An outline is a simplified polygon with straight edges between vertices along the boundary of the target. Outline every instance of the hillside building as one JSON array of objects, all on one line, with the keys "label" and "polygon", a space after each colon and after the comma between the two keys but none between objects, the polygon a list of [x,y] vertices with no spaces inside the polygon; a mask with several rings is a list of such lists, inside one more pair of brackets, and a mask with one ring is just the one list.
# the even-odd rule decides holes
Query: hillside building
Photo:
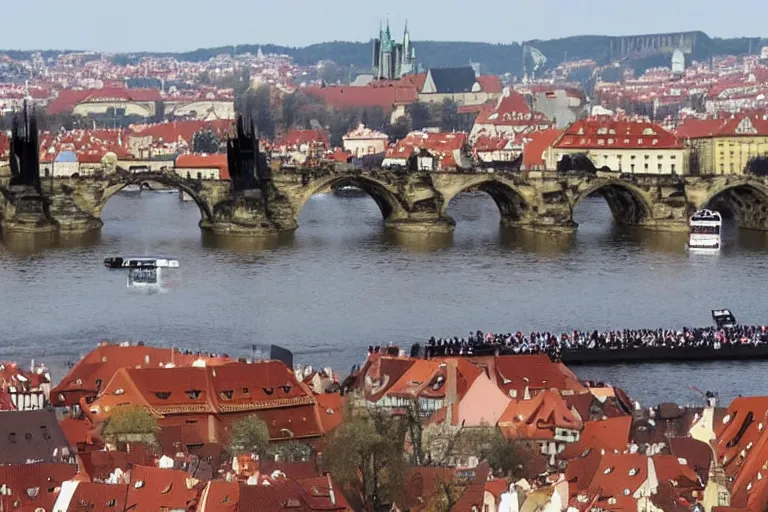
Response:
[{"label": "hillside building", "polygon": [[564,156],[581,154],[589,158],[597,169],[607,168],[612,171],[636,174],[687,174],[687,150],[678,138],[658,125],[650,122],[620,121],[609,118],[589,118],[572,123],[554,143],[548,152],[547,165],[549,169],[555,169]]}]

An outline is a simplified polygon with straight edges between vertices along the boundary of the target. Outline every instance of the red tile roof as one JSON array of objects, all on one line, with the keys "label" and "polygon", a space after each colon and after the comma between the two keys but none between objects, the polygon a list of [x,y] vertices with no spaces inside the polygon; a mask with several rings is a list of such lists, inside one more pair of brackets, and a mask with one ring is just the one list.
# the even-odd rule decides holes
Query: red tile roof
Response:
[{"label": "red tile roof", "polygon": [[509,439],[535,440],[554,439],[556,429],[567,429],[579,432],[584,428],[584,424],[580,418],[570,410],[559,393],[550,390],[546,390],[539,393],[530,400],[512,400],[498,421],[498,425],[503,434]]},{"label": "red tile roof", "polygon": [[198,512],[238,512],[240,490],[240,486],[238,482],[228,482],[221,480],[212,480],[207,483],[201,494],[195,510]]},{"label": "red tile roof", "polygon": [[[67,482],[63,485],[74,487],[74,491],[64,510],[68,512],[73,512],[81,510],[113,510],[117,511],[124,510],[126,505],[127,484],[110,484],[78,481],[80,482]],[[57,501],[57,507],[62,504]],[[65,495],[64,491],[60,495]]]},{"label": "red tile roof", "polygon": [[546,152],[562,134],[562,131],[555,129],[530,132],[524,135],[523,156],[523,168],[527,170],[543,168],[546,164],[545,158]]},{"label": "red tile roof", "polygon": [[71,112],[77,104],[90,102],[96,102],[113,99],[129,102],[141,102],[162,101],[162,97],[159,90],[155,89],[129,89],[121,87],[106,87],[102,89],[76,90],[65,89],[60,91],[57,97],[52,101],[48,107],[48,114],[54,114]]},{"label": "red tile roof", "polygon": [[130,471],[130,480],[126,502],[126,508],[138,512],[154,512],[159,509],[182,510],[187,510],[189,506],[197,498],[197,490],[188,479],[188,474],[184,471],[145,466],[134,466]]},{"label": "red tile roof", "polygon": [[228,169],[228,160],[226,154],[199,154],[191,153],[179,155],[176,159],[175,167],[182,169],[208,169],[215,168],[219,170],[219,179],[226,180],[231,178]]},{"label": "red tile roof", "polygon": [[555,363],[545,354],[537,355],[523,355],[499,356],[492,359],[493,371],[491,375],[495,377],[500,388],[511,397],[510,391],[516,391],[518,397],[522,397],[526,386],[532,391],[555,388],[559,390],[571,390],[575,392],[586,392],[587,388],[583,385],[575,374],[561,363]]},{"label": "red tile roof", "polygon": [[498,76],[492,75],[481,75],[476,77],[477,82],[479,83],[483,92],[494,94],[498,94],[502,92],[502,84],[501,80]]},{"label": "red tile roof", "polygon": [[99,382],[102,388],[109,382],[119,368],[128,367],[148,367],[155,368],[159,366],[173,363],[177,366],[187,366],[198,360],[204,360],[208,365],[230,360],[228,358],[208,357],[204,355],[186,354],[171,348],[163,348],[140,345],[124,345],[103,343],[78,362],[51,392],[51,401],[54,406],[69,406],[78,405],[80,397],[86,395],[94,396],[99,390]]},{"label": "red tile roof", "polygon": [[329,87],[307,87],[300,89],[304,94],[321,99],[327,105],[342,109],[349,108],[374,107],[379,106],[387,113],[391,112],[396,105],[415,103],[418,97],[417,89],[412,87],[375,87],[367,86],[363,87],[347,86],[331,86]]},{"label": "red tile roof", "polygon": [[0,465],[0,486],[4,486],[10,494],[0,497],[0,503],[4,502],[7,506],[13,503],[18,503],[18,507],[10,507],[9,510],[34,511],[39,507],[47,511],[52,510],[62,483],[74,477],[77,470],[77,466],[66,464],[37,463],[5,466]]},{"label": "red tile roof", "polygon": [[328,134],[322,130],[291,130],[274,142],[274,147],[285,148],[283,149],[297,148],[303,145],[317,144],[328,148],[330,144]]},{"label": "red tile roof", "polygon": [[[259,483],[255,485],[240,484],[240,510],[246,510],[250,512],[278,512],[282,511],[311,512],[325,510],[352,511],[346,505],[337,499],[335,505],[328,496],[312,496],[297,482],[284,476],[276,475],[275,479],[268,476],[259,477]],[[340,494],[340,489],[336,486],[336,494]]]},{"label": "red tile roof", "polygon": [[586,421],[578,441],[567,446],[560,456],[563,460],[581,456],[588,450],[599,452],[611,453],[615,451],[622,452],[626,451],[629,441],[630,430],[633,418],[629,416],[624,416],[595,421]]},{"label": "red tile roof", "polygon": [[608,117],[595,118],[579,120],[569,126],[555,143],[553,147],[561,149],[679,149],[683,147],[682,142],[673,134],[665,130],[659,125],[648,122],[618,121]]}]

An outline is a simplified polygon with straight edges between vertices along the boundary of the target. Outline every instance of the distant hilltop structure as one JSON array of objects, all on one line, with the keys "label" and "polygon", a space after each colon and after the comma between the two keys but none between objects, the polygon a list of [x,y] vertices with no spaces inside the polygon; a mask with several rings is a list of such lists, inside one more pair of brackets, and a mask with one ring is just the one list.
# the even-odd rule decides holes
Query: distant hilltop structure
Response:
[{"label": "distant hilltop structure", "polygon": [[374,40],[373,55],[374,79],[394,80],[398,79],[415,71],[415,49],[411,44],[407,24],[405,24],[403,39],[402,43],[396,43],[392,37],[390,29],[388,20],[385,30],[380,26],[379,37]]}]

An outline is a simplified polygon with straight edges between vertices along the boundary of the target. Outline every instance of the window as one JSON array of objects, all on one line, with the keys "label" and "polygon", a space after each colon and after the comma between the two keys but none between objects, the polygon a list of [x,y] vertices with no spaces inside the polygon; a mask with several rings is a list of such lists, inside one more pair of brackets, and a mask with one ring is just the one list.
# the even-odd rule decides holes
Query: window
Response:
[{"label": "window", "polygon": [[197,172],[197,180],[201,180],[202,178],[202,174],[201,172]]},{"label": "window", "polygon": [[671,172],[674,174],[676,171],[676,167],[674,163],[672,164],[671,165]]},{"label": "window", "polygon": [[232,400],[233,396],[233,390],[224,390],[220,392],[220,395],[221,399],[226,400]]},{"label": "window", "polygon": [[248,393],[249,395],[249,389],[247,388],[242,388],[242,393],[247,395]]},{"label": "window", "polygon": [[155,392],[155,394],[157,398],[162,400],[166,400],[170,397],[171,393],[169,392]]},{"label": "window", "polygon": [[189,398],[193,400],[199,399],[201,392],[200,390],[190,390],[186,391],[186,393]]},{"label": "window", "polygon": [[635,160],[636,159],[636,155],[631,155],[630,158],[631,160]]},{"label": "window", "polygon": [[672,160],[675,160],[676,159],[676,155],[670,155],[670,157],[668,157]]},{"label": "window", "polygon": [[647,170],[649,169],[649,165],[650,164],[646,163],[644,165],[644,170],[648,171]]},{"label": "window", "polygon": [[113,499],[111,499],[104,505],[107,507],[115,507],[116,505],[116,501],[113,497]]},{"label": "window", "polygon": [[648,154],[644,155],[644,159],[647,160],[651,159],[650,158],[650,155],[646,155]]},{"label": "window", "polygon": [[657,166],[658,172],[661,173],[662,171],[662,165],[660,162]]},{"label": "window", "polygon": [[634,173],[635,171],[635,164],[631,164],[630,167],[630,172]]}]

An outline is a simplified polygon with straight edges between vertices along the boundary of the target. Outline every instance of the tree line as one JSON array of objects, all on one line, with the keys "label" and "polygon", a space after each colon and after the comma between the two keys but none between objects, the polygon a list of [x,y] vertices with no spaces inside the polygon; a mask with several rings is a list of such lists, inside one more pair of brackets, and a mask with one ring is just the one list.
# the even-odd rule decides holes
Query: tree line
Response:
[{"label": "tree line", "polygon": [[390,115],[379,106],[338,109],[324,104],[322,100],[297,91],[291,94],[281,95],[269,86],[265,85],[243,91],[235,95],[235,111],[251,118],[260,137],[273,140],[292,129],[321,129],[327,131],[333,146],[341,146],[344,135],[362,123],[367,127],[387,134],[392,142],[401,139],[411,131],[434,127],[446,132],[455,131],[470,131],[473,123],[475,114],[458,114],[458,104],[450,99],[440,103],[427,103],[417,102],[407,106],[405,115],[390,123]]}]

